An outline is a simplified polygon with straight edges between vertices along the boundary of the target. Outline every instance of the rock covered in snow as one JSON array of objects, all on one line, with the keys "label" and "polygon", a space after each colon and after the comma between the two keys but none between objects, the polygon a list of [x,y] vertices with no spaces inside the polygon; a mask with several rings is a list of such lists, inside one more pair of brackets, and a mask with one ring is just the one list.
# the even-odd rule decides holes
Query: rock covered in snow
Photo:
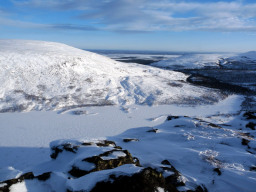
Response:
[{"label": "rock covered in snow", "polygon": [[194,104],[198,103],[211,103],[212,99],[207,99],[206,95],[212,97],[216,102],[221,96],[216,92],[190,85],[185,82],[187,76],[182,73],[163,70],[147,66],[143,66],[136,64],[130,64],[118,62],[97,54],[82,50],[58,43],[37,41],[15,40],[0,40],[0,112],[26,111],[35,110],[56,110],[62,108],[93,105],[132,104],[146,104],[150,105],[155,104],[184,103],[188,100]]}]

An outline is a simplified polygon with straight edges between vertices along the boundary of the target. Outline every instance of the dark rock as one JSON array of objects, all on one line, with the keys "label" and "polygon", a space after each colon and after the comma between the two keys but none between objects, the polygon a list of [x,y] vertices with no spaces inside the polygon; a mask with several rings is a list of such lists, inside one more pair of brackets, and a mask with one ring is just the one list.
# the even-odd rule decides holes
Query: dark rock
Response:
[{"label": "dark rock", "polygon": [[250,166],[250,171],[256,171],[256,166],[252,166],[251,168]]},{"label": "dark rock", "polygon": [[196,192],[208,192],[207,188],[203,185],[202,186],[198,186],[195,191]]},{"label": "dark rock", "polygon": [[248,145],[250,141],[246,139],[243,138],[242,141],[242,145]]},{"label": "dark rock", "polygon": [[222,127],[218,125],[211,123],[207,124],[212,127],[221,129]]},{"label": "dark rock", "polygon": [[146,132],[152,132],[157,133],[158,129],[151,128],[151,129]]},{"label": "dark rock", "polygon": [[102,141],[101,141],[95,144],[98,146],[101,147],[115,146],[116,148],[116,143],[112,141],[104,140]]},{"label": "dark rock", "polygon": [[167,160],[163,160],[161,163],[161,164],[166,165],[171,165],[169,161]]},{"label": "dark rock", "polygon": [[78,145],[74,145],[70,143],[66,143],[64,144],[52,147],[51,149],[52,151],[51,155],[50,155],[52,159],[56,159],[61,152],[66,151],[74,153],[76,153],[76,151],[77,151],[79,147]]},{"label": "dark rock", "polygon": [[214,168],[213,171],[215,172],[220,176],[222,173],[219,168]]},{"label": "dark rock", "polygon": [[26,173],[17,178],[8,180],[1,182],[0,183],[1,184],[7,184],[2,187],[0,187],[0,192],[9,192],[10,190],[9,188],[13,185],[21,182],[25,180],[29,180],[36,179],[43,181],[45,181],[50,178],[51,172],[48,172],[41,175],[35,176],[34,175],[32,172],[27,172],[29,173]]},{"label": "dark rock", "polygon": [[89,171],[83,170],[75,166],[72,166],[72,168],[68,173],[74,177],[78,178],[88,174],[93,171]]},{"label": "dark rock", "polygon": [[178,116],[168,116],[167,118],[167,122],[168,121],[175,119],[178,119],[180,117]]},{"label": "dark rock", "polygon": [[85,110],[78,110],[70,112],[74,115],[86,115],[87,113],[87,111]]},{"label": "dark rock", "polygon": [[91,142],[84,142],[80,145],[86,146],[90,146],[94,144]]},{"label": "dark rock", "polygon": [[[92,172],[94,172],[108,169],[112,169],[120,166],[126,164],[135,164],[136,166],[140,166],[139,160],[137,158],[133,158],[130,153],[126,150],[119,150],[115,149],[115,150],[108,151],[97,156],[93,156],[82,160],[82,161],[92,163],[95,165],[95,169],[94,167],[93,169],[88,171],[82,170],[79,168],[75,166],[73,166],[69,173],[71,175],[78,178],[79,177],[83,176]],[[119,156],[119,157],[115,159],[111,159],[105,160],[100,157],[110,156],[113,152],[122,152],[126,154],[126,156]]]},{"label": "dark rock", "polygon": [[178,192],[178,191],[174,186],[171,188],[167,188],[165,179],[161,173],[151,168],[146,168],[142,170],[142,171],[131,176],[122,176],[116,177],[115,175],[111,175],[110,177],[111,181],[101,182],[97,183],[95,187],[90,191],[93,192],[104,191],[121,192],[119,191],[126,192],[153,192],[157,191],[157,188],[160,187],[165,189],[165,191],[169,191]]},{"label": "dark rock", "polygon": [[37,179],[41,181],[45,181],[49,179],[51,175],[51,172],[47,172],[45,173],[44,173],[36,177]]},{"label": "dark rock", "polygon": [[139,141],[139,139],[136,139],[132,138],[134,139],[130,138],[132,139],[127,138],[122,140],[124,141],[122,142],[128,142],[135,141]]},{"label": "dark rock", "polygon": [[256,123],[250,122],[247,124],[246,123],[246,128],[251,128],[249,129],[255,130],[256,124]]}]

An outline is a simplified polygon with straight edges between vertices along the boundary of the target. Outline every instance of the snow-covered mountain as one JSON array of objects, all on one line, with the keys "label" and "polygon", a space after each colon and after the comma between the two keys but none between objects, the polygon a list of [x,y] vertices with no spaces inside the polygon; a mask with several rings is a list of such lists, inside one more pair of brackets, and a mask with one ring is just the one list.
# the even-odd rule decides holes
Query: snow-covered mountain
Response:
[{"label": "snow-covered mountain", "polygon": [[220,65],[220,67],[231,69],[256,69],[256,51],[251,51],[249,52],[237,54],[233,56],[223,59],[223,58],[218,61],[218,62]]},{"label": "snow-covered mountain", "polygon": [[197,69],[207,67],[218,67],[218,61],[224,58],[227,58],[228,56],[229,55],[215,54],[184,54],[186,55],[181,55],[178,57],[174,57],[170,59],[164,60],[154,63],[150,64],[153,66],[160,67],[160,68],[177,69]]},{"label": "snow-covered mountain", "polygon": [[0,112],[12,111],[53,110],[68,107],[91,105],[128,104],[145,104],[188,103],[207,103],[217,101],[221,95],[215,92],[205,88],[200,88],[190,85],[185,82],[187,76],[182,73],[162,70],[152,67],[135,64],[127,64],[115,61],[103,56],[71,47],[63,44],[50,42],[18,40],[0,40]]},{"label": "snow-covered mountain", "polygon": [[236,54],[188,54],[182,55],[178,57],[174,57],[170,59],[164,60],[157,62],[151,64],[151,66],[156,66],[156,67],[172,69],[198,69],[210,67],[217,68],[225,68],[246,69],[256,69],[256,51],[253,51],[244,53]]}]

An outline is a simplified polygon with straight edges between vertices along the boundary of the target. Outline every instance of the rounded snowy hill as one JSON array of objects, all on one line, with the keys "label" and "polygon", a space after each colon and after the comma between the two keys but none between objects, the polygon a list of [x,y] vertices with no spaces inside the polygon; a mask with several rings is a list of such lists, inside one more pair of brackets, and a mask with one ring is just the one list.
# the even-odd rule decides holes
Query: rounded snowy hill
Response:
[{"label": "rounded snowy hill", "polygon": [[118,62],[97,54],[85,51],[62,44],[58,43],[37,41],[15,40],[0,40],[0,112],[17,111],[44,110],[55,110],[63,108],[92,105],[103,105],[118,104],[122,105],[135,104],[168,104],[172,103],[185,104],[209,103],[217,101],[221,96],[220,94],[208,89],[193,86],[185,83],[187,76],[182,73],[164,70],[152,67],[144,66],[137,64],[130,64]]}]

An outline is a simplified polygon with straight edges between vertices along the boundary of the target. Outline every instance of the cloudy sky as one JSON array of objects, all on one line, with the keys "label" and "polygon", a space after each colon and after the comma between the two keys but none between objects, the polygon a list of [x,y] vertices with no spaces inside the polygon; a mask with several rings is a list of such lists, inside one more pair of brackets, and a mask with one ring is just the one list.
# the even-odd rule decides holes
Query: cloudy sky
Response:
[{"label": "cloudy sky", "polygon": [[90,49],[112,49],[135,50],[190,51],[243,51],[256,50],[256,0],[224,0],[220,1],[216,0],[0,0],[0,39],[29,39],[53,41],[61,42],[81,48]]}]

